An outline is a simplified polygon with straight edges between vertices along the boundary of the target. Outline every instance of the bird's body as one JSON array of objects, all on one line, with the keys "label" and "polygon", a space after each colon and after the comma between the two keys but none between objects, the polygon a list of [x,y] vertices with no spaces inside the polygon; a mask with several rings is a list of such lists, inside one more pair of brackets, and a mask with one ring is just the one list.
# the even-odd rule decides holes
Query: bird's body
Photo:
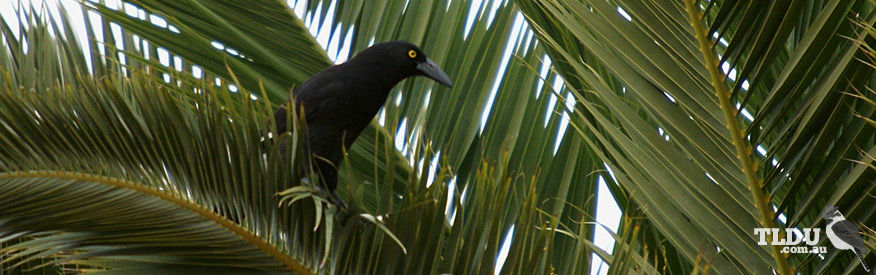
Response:
[{"label": "bird's body", "polygon": [[850,250],[854,248],[853,246],[842,239],[838,234],[843,234],[848,235],[850,231],[848,227],[851,226],[856,234],[857,230],[852,223],[846,220],[835,220],[826,226],[830,229],[825,231],[830,242],[838,249],[845,250]]},{"label": "bird's body", "polygon": [[[334,191],[337,185],[337,166],[343,158],[343,151],[350,147],[379,111],[393,87],[405,78],[418,75],[423,75],[449,86],[450,79],[414,45],[403,41],[395,41],[375,45],[361,52],[347,62],[333,66],[317,74],[303,83],[293,91],[292,97],[298,108],[303,109],[307,124],[305,144],[313,158],[314,164],[330,191]],[[275,113],[279,133],[286,131],[287,109],[291,105],[287,103]]]},{"label": "bird's body", "polygon": [[826,228],[826,234],[832,245],[838,249],[845,250],[852,250],[859,259],[865,271],[869,272],[870,268],[866,263],[864,257],[868,250],[856,226],[851,222],[845,219],[843,215],[834,206],[827,206],[822,213],[824,219],[828,221]]}]

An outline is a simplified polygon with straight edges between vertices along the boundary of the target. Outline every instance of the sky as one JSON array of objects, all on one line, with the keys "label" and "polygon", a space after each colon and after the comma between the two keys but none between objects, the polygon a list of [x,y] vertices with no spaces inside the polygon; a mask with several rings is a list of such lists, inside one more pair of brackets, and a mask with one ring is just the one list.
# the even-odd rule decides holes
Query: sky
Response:
[{"label": "sky", "polygon": [[[327,52],[329,57],[338,64],[344,61],[349,57],[349,45],[339,45],[335,42],[340,40],[338,36],[341,32],[336,32],[336,37],[330,37],[331,27],[328,23],[322,29],[318,29],[312,22],[317,22],[321,19],[305,13],[304,5],[295,5],[293,0],[288,0],[296,15],[303,19],[310,31]],[[25,7],[35,4],[40,12],[48,12],[60,20],[59,6],[64,7],[70,15],[69,22],[73,27],[83,48],[88,48],[85,27],[85,18],[77,0],[19,0]],[[611,195],[603,178],[599,176],[598,181],[596,222],[604,225],[613,231],[617,230],[622,214],[620,209]],[[522,15],[518,14],[511,29],[511,38],[503,54],[503,60],[500,66],[500,71],[504,71],[516,44],[520,42],[530,30]],[[18,0],[0,0],[0,16],[6,20],[14,31],[18,31],[15,8],[19,4]],[[614,240],[606,229],[601,226],[596,226],[594,244],[611,254]],[[500,250],[496,258],[497,265],[496,274],[504,263],[513,235],[513,225],[507,232]],[[591,274],[607,274],[607,266],[594,253],[591,268]],[[477,9],[484,0],[474,0],[467,20],[466,35],[477,14]],[[483,16],[493,17],[502,2],[494,1],[484,7],[490,10],[483,12]],[[488,100],[487,106],[491,106],[502,77],[501,72],[493,82],[492,92]],[[561,95],[564,90],[562,77],[556,76],[551,83],[557,93]],[[550,57],[544,56],[540,73],[544,79],[549,71]],[[561,117],[560,131],[564,132],[568,124],[569,114],[564,112]],[[120,0],[105,0],[108,7],[116,9],[122,6]],[[100,18],[97,14],[91,13],[87,16],[94,26],[100,26],[99,22]],[[629,21],[633,19],[622,9],[618,7],[618,14]],[[549,102],[549,109],[559,102],[552,92]],[[403,137],[407,135],[404,122],[396,136]],[[483,113],[481,131],[491,108],[487,107]],[[404,151],[405,147],[403,138],[399,138],[398,149]],[[169,59],[168,54],[159,52],[160,59]],[[329,16],[334,12],[334,2],[329,7]],[[557,140],[554,150],[556,152],[561,140]],[[570,101],[565,103],[570,108],[575,103]],[[571,98],[571,93],[567,91],[566,98]],[[548,116],[544,120],[547,126]],[[90,62],[90,57],[86,57],[87,61]],[[94,31],[100,32],[99,28]]]},{"label": "sky", "polygon": [[[38,11],[43,11],[42,7],[47,7],[47,11],[57,18],[60,18],[57,7],[60,5],[64,7],[71,13],[81,14],[78,2],[75,0],[48,0],[42,1],[20,0],[24,7],[29,7],[30,4],[34,3]],[[0,2],[0,16],[9,21],[10,25],[16,24],[17,22],[15,14],[15,9],[18,5],[19,0],[4,0]],[[75,26],[84,26],[84,17],[80,16],[71,16],[71,24]],[[85,30],[83,27],[75,28],[81,40],[84,40]],[[17,26],[11,26],[13,30],[17,30]]]}]

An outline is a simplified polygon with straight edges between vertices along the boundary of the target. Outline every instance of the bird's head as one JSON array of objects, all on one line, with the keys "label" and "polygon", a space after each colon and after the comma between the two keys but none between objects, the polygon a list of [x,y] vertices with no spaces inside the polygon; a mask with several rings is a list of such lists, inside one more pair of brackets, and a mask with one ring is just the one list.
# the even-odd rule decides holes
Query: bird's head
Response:
[{"label": "bird's head", "polygon": [[394,41],[376,44],[361,52],[353,59],[361,59],[388,65],[397,74],[404,78],[412,76],[425,76],[443,85],[450,87],[453,84],[447,74],[443,71],[431,60],[427,56],[418,46],[406,41]]},{"label": "bird's head", "polygon": [[835,206],[831,205],[826,205],[822,212],[822,215],[825,220],[832,220],[839,215],[840,216],[842,215]]}]

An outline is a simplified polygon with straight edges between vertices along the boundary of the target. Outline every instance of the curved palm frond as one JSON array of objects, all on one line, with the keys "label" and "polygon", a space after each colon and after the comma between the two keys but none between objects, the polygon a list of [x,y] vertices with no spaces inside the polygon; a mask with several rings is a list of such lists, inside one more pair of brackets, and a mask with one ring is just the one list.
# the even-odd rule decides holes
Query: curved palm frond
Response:
[{"label": "curved palm frond", "polygon": [[293,214],[298,209],[276,208],[279,199],[275,194],[293,183],[289,164],[297,164],[300,159],[278,160],[279,152],[261,140],[270,105],[253,102],[247,97],[215,92],[207,86],[201,94],[169,93],[159,82],[142,76],[131,79],[108,80],[98,83],[80,83],[88,88],[82,90],[58,88],[39,93],[4,89],[0,121],[4,126],[2,133],[2,166],[3,212],[4,236],[22,236],[34,239],[4,249],[12,255],[7,261],[33,256],[40,257],[71,248],[75,253],[59,257],[60,261],[92,259],[97,268],[120,266],[112,257],[126,255],[121,263],[138,262],[137,269],[203,266],[219,266],[270,271],[289,270],[305,273],[316,267],[316,261],[292,250],[292,241],[319,244],[320,240],[296,239],[302,236],[288,233],[290,229],[313,222],[312,217]]},{"label": "curved palm frond", "polygon": [[[769,272],[775,264],[766,247],[757,246],[751,230],[761,222],[709,76],[701,52],[717,52],[738,113],[734,115],[756,153],[754,159],[779,225],[790,227],[819,227],[818,204],[835,203],[853,220],[870,223],[873,212],[873,138],[873,67],[858,60],[872,60],[874,6],[866,1],[710,1],[699,6],[713,42],[698,45],[682,5],[646,1],[376,1],[294,1],[301,19],[282,1],[183,0],[135,0],[116,8],[85,0],[83,11],[102,14],[101,26],[88,26],[91,48],[80,50],[69,25],[46,18],[25,18],[26,30],[20,37],[4,24],[0,94],[0,182],[0,199],[17,206],[0,213],[0,239],[14,239],[0,249],[6,263],[36,266],[63,262],[76,271],[187,271],[198,270],[351,273],[487,273],[496,271],[533,274],[589,272],[592,254],[610,263],[611,272]],[[307,173],[299,155],[282,161],[274,140],[295,140],[295,135],[265,139],[273,106],[286,99],[292,87],[330,64],[338,48],[356,52],[377,41],[407,39],[419,45],[456,80],[452,90],[421,80],[407,80],[394,91],[383,112],[348,153],[340,191],[365,212],[346,219],[292,189]],[[602,175],[625,214],[611,254],[593,245],[596,179]],[[800,273],[857,269],[850,256],[832,252],[822,261],[798,254],[787,259]],[[314,40],[313,29],[328,37],[328,53]],[[360,216],[378,225],[351,223]],[[496,260],[502,250],[508,252],[504,265]],[[25,193],[31,200],[14,200]]]},{"label": "curved palm frond", "polygon": [[[480,52],[452,55],[460,64],[456,77],[474,73],[473,79],[458,84],[459,92],[432,93],[423,81],[406,82],[403,105],[387,110],[388,131],[379,126],[353,149],[349,180],[367,179],[353,191],[376,220],[381,220],[409,250],[407,255],[377,227],[355,225],[315,226],[314,208],[305,202],[277,208],[280,198],[272,193],[294,185],[281,179],[298,178],[277,164],[276,154],[260,140],[271,108],[262,101],[251,103],[245,90],[259,90],[260,73],[272,73],[247,58],[268,47],[214,49],[211,42],[222,40],[204,35],[205,31],[162,13],[173,28],[153,28],[154,24],[96,4],[87,5],[126,27],[119,37],[110,30],[114,23],[103,21],[104,44],[93,45],[92,52],[102,47],[107,54],[94,57],[94,74],[108,78],[98,84],[81,74],[72,89],[50,88],[56,92],[32,94],[22,98],[9,97],[18,110],[38,109],[38,115],[18,111],[20,121],[3,135],[16,136],[20,132],[34,132],[19,140],[30,149],[45,143],[39,162],[27,161],[28,153],[10,151],[8,162],[29,164],[8,167],[9,171],[51,170],[104,175],[146,185],[158,185],[239,224],[312,269],[325,267],[324,272],[375,272],[382,271],[485,272],[498,268],[495,260],[504,241],[511,245],[507,256],[517,264],[504,266],[508,271],[550,273],[556,263],[586,271],[590,248],[575,238],[565,242],[552,241],[561,222],[552,215],[575,221],[589,218],[589,213],[568,208],[568,201],[579,201],[591,209],[595,175],[589,172],[600,164],[583,151],[581,141],[560,130],[559,107],[550,85],[545,85],[530,67],[542,60],[544,53],[525,31],[510,50],[501,50],[510,33],[520,30],[523,19],[511,5],[499,5],[491,22],[487,5],[480,6],[468,38],[445,32],[438,36],[424,36],[433,41],[454,41],[453,47],[483,48]],[[454,113],[443,107],[433,111],[422,105],[415,111],[399,111],[432,100],[435,107],[454,103],[465,123],[428,126],[438,130],[408,132],[410,148],[399,154],[392,139],[402,120],[424,124],[436,117]],[[457,14],[454,30],[465,29],[463,18],[473,3],[436,1],[403,14],[407,21],[422,17],[414,11],[432,7],[430,28],[438,28],[451,18],[439,13],[441,7],[448,7]],[[100,266],[101,259],[120,256],[107,251],[105,256],[89,254],[70,262],[100,268],[119,268],[140,265],[133,260]],[[196,66],[204,71],[200,78],[211,81],[220,76],[223,90],[237,84],[239,92],[223,95],[188,73]],[[333,231],[330,262],[323,266],[324,232]],[[146,44],[150,30],[188,42],[173,45],[173,39],[152,38]],[[194,268],[183,265],[169,267],[146,264],[152,271]],[[170,50],[170,68],[158,62],[164,49]],[[587,236],[591,225],[565,227]],[[490,113],[490,119],[481,133],[480,114]],[[422,43],[438,61],[442,51]],[[557,254],[531,254],[532,249],[556,250]],[[455,192],[448,196],[447,182],[457,182]],[[304,70],[321,68],[320,62],[310,62]],[[67,136],[69,140],[49,141],[47,136]],[[56,128],[42,129],[44,116]],[[10,87],[9,94],[29,93]],[[54,257],[54,249],[37,257]],[[93,129],[76,126],[86,120]],[[201,61],[196,53],[215,58]],[[228,16],[233,19],[250,20],[248,16]],[[81,100],[91,98],[97,101],[85,105]],[[449,141],[438,143],[431,134]],[[246,35],[263,29],[255,28],[241,34]],[[544,119],[529,119],[527,112]],[[559,134],[570,136],[557,143]],[[480,225],[488,216],[493,222]],[[538,210],[549,206],[550,214]],[[573,182],[590,182],[578,187]],[[294,37],[305,42],[313,38]],[[87,105],[90,112],[77,109]],[[135,76],[130,81],[120,75]],[[388,27],[384,35],[395,32]],[[25,99],[36,103],[20,104]]]},{"label": "curved palm frond", "polygon": [[[69,249],[76,252],[57,258],[61,262],[76,262],[94,269],[112,268],[116,271],[125,271],[133,263],[139,263],[132,271],[160,270],[165,271],[193,268],[209,268],[221,265],[223,270],[291,270],[305,274],[311,272],[298,261],[243,227],[183,197],[151,188],[144,184],[93,174],[85,174],[57,171],[2,172],[0,178],[5,196],[1,200],[5,207],[1,213],[5,218],[0,223],[6,237],[31,237],[35,239],[2,248],[4,253],[10,255],[4,261],[22,264]],[[70,212],[84,212],[90,214],[87,220]],[[60,212],[46,209],[65,209]],[[144,262],[153,264],[148,269]],[[81,262],[77,259],[89,259]]]},{"label": "curved palm frond", "polygon": [[[873,41],[859,27],[874,23],[873,5],[865,1],[829,1],[825,3],[801,3],[806,1],[755,2],[733,1],[714,1],[695,6],[705,11],[705,20],[712,23],[709,35],[715,38],[704,50],[698,44],[681,3],[665,4],[643,1],[544,1],[517,1],[542,42],[546,44],[560,71],[576,91],[582,113],[572,120],[592,148],[605,148],[599,157],[609,163],[618,180],[655,226],[692,263],[700,260],[701,251],[719,251],[710,265],[718,273],[769,272],[771,261],[765,247],[757,247],[750,230],[760,224],[756,209],[723,119],[700,51],[718,51],[727,85],[733,88],[732,102],[739,103],[736,119],[746,127],[747,142],[757,149],[758,170],[765,181],[764,189],[779,212],[771,218],[784,226],[815,227],[820,221],[818,205],[851,202],[849,212],[862,213],[854,218],[866,222],[873,218],[865,209],[858,210],[872,184],[862,166],[870,162],[853,148],[873,149],[872,129],[863,128],[863,120],[854,119],[855,112],[864,117],[873,117],[873,109],[852,100],[842,92],[870,86],[874,79],[873,69],[855,60],[863,46]],[[795,255],[788,260],[802,273],[817,269],[810,255]],[[839,268],[831,253],[821,265]]]}]

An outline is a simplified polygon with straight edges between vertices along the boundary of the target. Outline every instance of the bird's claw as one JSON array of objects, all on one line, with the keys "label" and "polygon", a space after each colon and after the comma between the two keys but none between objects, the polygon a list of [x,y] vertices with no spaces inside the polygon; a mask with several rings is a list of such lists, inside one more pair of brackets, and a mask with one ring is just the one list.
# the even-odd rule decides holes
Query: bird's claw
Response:
[{"label": "bird's claw", "polygon": [[328,198],[331,203],[345,210],[349,208],[348,204],[338,195],[334,192],[328,192]]},{"label": "bird's claw", "polygon": [[349,207],[347,203],[338,195],[334,192],[328,191],[328,192],[324,189],[320,187],[316,187],[315,189],[317,190],[319,196],[326,199],[328,202],[346,211]]}]

